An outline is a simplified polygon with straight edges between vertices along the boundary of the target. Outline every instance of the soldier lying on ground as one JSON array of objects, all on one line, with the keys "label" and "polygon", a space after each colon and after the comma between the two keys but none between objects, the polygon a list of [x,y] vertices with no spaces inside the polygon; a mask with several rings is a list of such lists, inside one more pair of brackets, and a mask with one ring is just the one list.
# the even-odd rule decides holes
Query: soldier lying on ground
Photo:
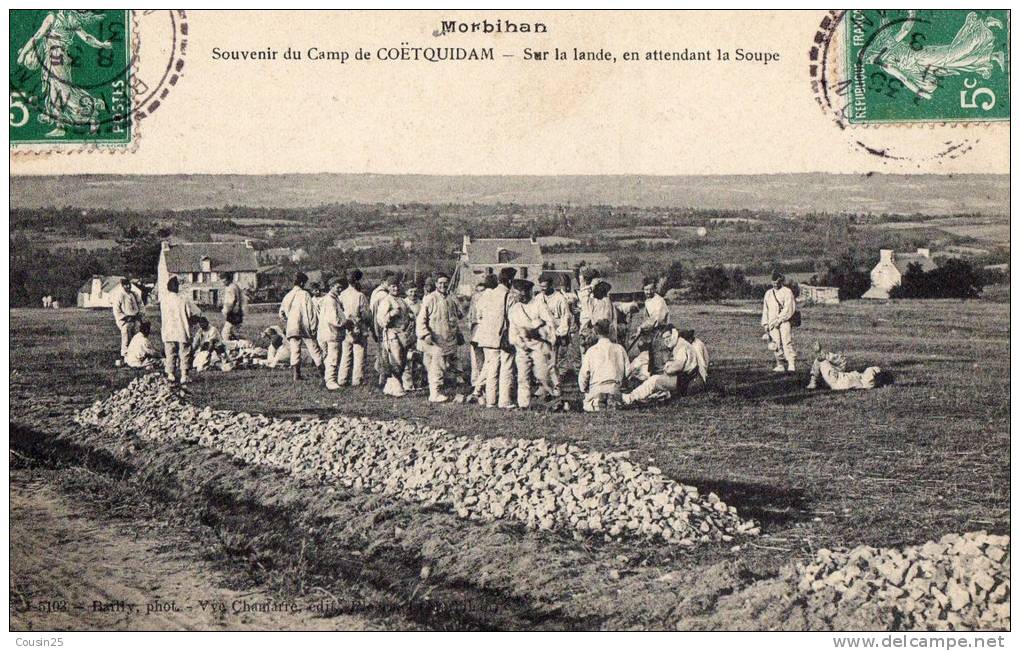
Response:
[{"label": "soldier lying on ground", "polygon": [[808,389],[819,389],[819,378],[829,389],[840,391],[859,389],[872,389],[887,382],[878,366],[867,367],[863,372],[846,371],[846,361],[844,355],[840,353],[823,351],[820,345],[817,341],[814,345],[815,358],[812,367]]}]

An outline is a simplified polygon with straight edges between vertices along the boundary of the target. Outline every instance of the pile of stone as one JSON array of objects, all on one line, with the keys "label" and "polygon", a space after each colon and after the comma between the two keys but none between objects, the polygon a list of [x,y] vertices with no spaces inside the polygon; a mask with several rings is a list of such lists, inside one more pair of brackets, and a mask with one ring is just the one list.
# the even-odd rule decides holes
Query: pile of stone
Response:
[{"label": "pile of stone", "polygon": [[127,387],[77,414],[78,423],[151,439],[189,441],[222,451],[248,463],[269,465],[344,486],[452,508],[460,517],[486,521],[500,518],[521,522],[529,528],[570,530],[577,536],[601,535],[607,539],[653,538],[684,546],[713,541],[731,541],[737,535],[756,535],[759,528],[711,493],[703,497],[696,488],[665,478],[659,469],[630,461],[627,453],[586,452],[576,446],[528,439],[465,437],[408,422],[339,417],[330,419],[282,420],[260,415],[202,408],[189,404],[183,392],[155,374],[138,377]]},{"label": "pile of stone", "polygon": [[938,542],[931,541],[902,549],[862,546],[843,552],[821,549],[812,562],[798,566],[799,590],[808,595],[817,595],[844,608],[855,608],[867,603],[888,610],[898,619],[897,628],[920,630],[1008,630],[1010,626],[1010,537],[1003,535],[991,535],[983,532],[944,535]]}]

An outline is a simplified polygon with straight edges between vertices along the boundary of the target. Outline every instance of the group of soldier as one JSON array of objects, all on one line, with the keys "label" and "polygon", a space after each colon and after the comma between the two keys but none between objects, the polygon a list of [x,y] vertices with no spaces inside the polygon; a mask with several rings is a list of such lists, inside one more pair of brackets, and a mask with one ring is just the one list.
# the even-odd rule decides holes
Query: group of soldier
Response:
[{"label": "group of soldier", "polygon": [[[526,409],[539,404],[563,407],[562,381],[571,374],[577,377],[583,408],[594,411],[619,405],[638,404],[696,392],[706,385],[708,362],[704,344],[689,331],[679,331],[670,321],[669,311],[656,279],[645,279],[643,304],[615,304],[610,297],[611,285],[592,269],[583,270],[577,291],[557,284],[558,275],[543,273],[536,283],[517,277],[515,268],[507,267],[480,277],[466,306],[452,294],[451,276],[439,272],[425,284],[423,298],[417,286],[409,286],[402,296],[398,276],[389,272],[367,296],[362,291],[360,270],[329,278],[323,287],[308,283],[307,275],[300,273],[278,309],[283,328],[269,328],[270,354],[278,362],[286,341],[292,377],[301,380],[303,348],[321,374],[327,390],[364,383],[366,348],[374,345],[377,381],[384,394],[397,398],[426,384],[430,403],[454,401],[476,402],[489,408]],[[470,384],[470,391],[450,397],[448,386]],[[637,385],[632,392],[624,391],[629,382]]]},{"label": "group of soldier", "polygon": [[[268,353],[259,363],[272,367],[288,364],[294,380],[302,380],[303,348],[326,389],[333,391],[365,383],[367,350],[374,347],[376,381],[385,395],[396,397],[427,387],[428,402],[472,401],[490,408],[527,409],[537,404],[564,408],[562,381],[575,375],[586,412],[659,402],[704,391],[708,380],[708,356],[705,345],[692,331],[673,324],[657,278],[645,278],[642,302],[615,303],[610,297],[611,285],[592,268],[582,269],[577,290],[556,283],[563,276],[544,272],[536,283],[517,277],[512,266],[481,276],[466,306],[453,294],[450,275],[438,272],[420,288],[412,284],[402,293],[398,276],[389,271],[367,296],[359,269],[328,278],[324,284],[313,283],[300,271],[277,311],[282,324],[263,331]],[[160,300],[163,369],[170,380],[187,383],[189,370],[200,370],[217,358],[226,371],[247,312],[246,296],[229,273],[224,273],[223,328],[215,328],[190,301],[180,295],[178,279],[170,278]],[[778,272],[762,303],[762,337],[776,358],[775,372],[796,371],[792,334],[799,321],[795,295]],[[126,280],[112,307],[120,333],[123,363],[135,367],[156,365],[160,356],[148,341],[149,326],[143,322],[141,296]],[[834,386],[819,370],[839,371],[817,353],[811,376]],[[470,391],[449,396],[449,386],[470,385]]]}]

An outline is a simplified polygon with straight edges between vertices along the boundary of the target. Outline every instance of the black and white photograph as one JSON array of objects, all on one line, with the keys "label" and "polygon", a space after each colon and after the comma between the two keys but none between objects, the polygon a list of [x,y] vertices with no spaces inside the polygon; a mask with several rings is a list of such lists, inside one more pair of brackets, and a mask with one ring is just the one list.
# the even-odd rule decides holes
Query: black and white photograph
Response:
[{"label": "black and white photograph", "polygon": [[[493,632],[672,631],[659,644],[781,645],[785,648],[1004,648],[1011,628],[1010,12],[1004,9],[631,11],[627,10],[45,10],[10,10],[9,314],[9,632],[17,646],[136,647],[171,631]],[[216,647],[233,639],[183,637],[166,643]]]}]

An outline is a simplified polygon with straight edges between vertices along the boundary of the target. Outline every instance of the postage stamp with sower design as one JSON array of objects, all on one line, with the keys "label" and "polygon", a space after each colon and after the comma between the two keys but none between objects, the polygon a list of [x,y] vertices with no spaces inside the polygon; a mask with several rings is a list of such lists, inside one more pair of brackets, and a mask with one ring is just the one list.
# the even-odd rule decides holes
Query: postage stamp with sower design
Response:
[{"label": "postage stamp with sower design", "polygon": [[9,133],[12,146],[44,144],[103,144],[118,145],[131,143],[133,134],[131,119],[131,69],[133,60],[130,33],[130,16],[128,10],[39,10],[10,12],[10,82]]},{"label": "postage stamp with sower design", "polygon": [[850,123],[938,121],[984,121],[1009,119],[1009,12],[1005,10],[962,11],[958,10],[868,10],[851,10],[845,19],[847,68],[850,84],[847,117]]}]

